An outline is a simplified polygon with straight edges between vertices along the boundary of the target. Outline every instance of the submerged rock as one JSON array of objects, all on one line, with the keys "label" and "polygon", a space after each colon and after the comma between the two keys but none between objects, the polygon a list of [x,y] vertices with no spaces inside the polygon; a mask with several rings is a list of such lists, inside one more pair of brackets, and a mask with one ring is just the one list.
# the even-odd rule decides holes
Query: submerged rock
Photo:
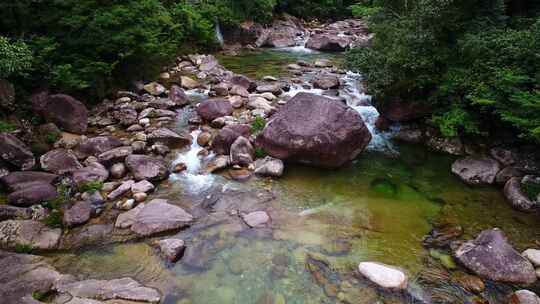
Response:
[{"label": "submerged rock", "polygon": [[452,165],[452,172],[457,175],[465,182],[472,185],[487,184],[493,184],[498,172],[502,169],[500,165],[496,160],[486,157],[482,158],[470,157],[465,158],[455,161]]},{"label": "submerged rock", "polygon": [[281,107],[269,122],[257,140],[258,146],[262,147],[269,155],[276,158],[320,167],[331,168],[339,167],[353,160],[364,150],[371,139],[371,134],[364,123],[360,115],[352,108],[328,98],[308,93],[299,93],[285,105]]},{"label": "submerged rock", "polygon": [[359,264],[358,268],[361,274],[374,283],[383,288],[387,289],[402,290],[407,288],[408,280],[407,275],[402,271],[398,268],[380,263],[374,262],[363,262]]},{"label": "submerged rock", "polygon": [[114,300],[124,300],[151,303],[158,303],[161,298],[161,294],[155,289],[144,286],[138,282],[130,278],[120,278],[122,279],[104,280],[88,280],[76,282],[71,282],[63,284],[59,284],[56,288],[57,292],[66,293],[72,296],[85,299]]},{"label": "submerged rock", "polygon": [[174,239],[170,238],[172,239],[167,239],[161,240],[156,243],[161,253],[167,261],[173,263],[179,260],[182,256],[185,249],[185,244],[183,240],[179,239]]},{"label": "submerged rock", "polygon": [[518,253],[507,241],[501,230],[495,229],[482,231],[475,240],[469,241],[461,245],[454,253],[455,257],[466,267],[480,276],[495,281],[519,284],[533,284],[537,279],[534,267],[529,261]]},{"label": "submerged rock", "polygon": [[270,220],[270,218],[268,214],[264,211],[256,211],[246,214],[242,214],[242,218],[247,225],[252,228],[258,228],[265,227]]},{"label": "submerged rock", "polygon": [[517,177],[513,177],[506,182],[504,189],[504,194],[507,200],[511,203],[512,207],[518,210],[527,212],[531,212],[535,211],[539,207],[536,201],[532,200],[523,192],[521,182],[522,179]]}]

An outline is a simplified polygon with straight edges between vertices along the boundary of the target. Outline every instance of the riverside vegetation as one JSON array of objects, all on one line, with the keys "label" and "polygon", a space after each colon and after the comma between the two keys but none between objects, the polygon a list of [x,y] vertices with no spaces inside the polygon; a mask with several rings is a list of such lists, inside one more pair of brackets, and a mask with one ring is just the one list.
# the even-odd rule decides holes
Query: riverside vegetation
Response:
[{"label": "riverside vegetation", "polygon": [[538,150],[538,5],[527,1],[423,1],[262,0],[168,1],[150,0],[111,2],[69,1],[19,1],[0,4],[0,264],[7,270],[0,274],[0,297],[7,303],[127,303],[347,303],[539,303],[540,247],[539,243],[540,157]]}]

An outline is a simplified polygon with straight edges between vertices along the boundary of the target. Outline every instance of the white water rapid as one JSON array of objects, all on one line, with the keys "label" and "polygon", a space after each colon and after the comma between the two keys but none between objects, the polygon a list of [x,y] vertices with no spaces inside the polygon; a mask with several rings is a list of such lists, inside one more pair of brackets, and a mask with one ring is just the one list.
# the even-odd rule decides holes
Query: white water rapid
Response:
[{"label": "white water rapid", "polygon": [[193,194],[196,194],[209,189],[213,184],[215,176],[211,174],[202,173],[202,163],[214,157],[213,153],[203,158],[198,154],[204,149],[197,142],[197,138],[201,132],[200,130],[196,130],[190,133],[192,134],[193,142],[187,151],[179,153],[172,164],[173,167],[180,163],[184,163],[186,166],[186,171],[171,175],[171,180],[176,181],[181,181],[183,185],[186,185],[185,190]]}]

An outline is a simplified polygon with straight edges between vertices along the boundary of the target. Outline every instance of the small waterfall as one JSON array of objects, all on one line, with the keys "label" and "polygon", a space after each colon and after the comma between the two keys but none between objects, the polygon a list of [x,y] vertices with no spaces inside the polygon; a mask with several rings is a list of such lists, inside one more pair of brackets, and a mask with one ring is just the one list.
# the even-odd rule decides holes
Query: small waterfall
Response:
[{"label": "small waterfall", "polygon": [[380,151],[396,155],[399,154],[390,140],[393,130],[386,132],[381,131],[376,128],[375,124],[379,116],[379,112],[377,110],[371,103],[371,96],[365,94],[361,88],[361,75],[349,71],[344,78],[346,84],[344,92],[341,94],[347,99],[347,105],[356,110],[362,117],[367,127],[372,135],[372,139],[368,146],[367,150]]},{"label": "small waterfall", "polygon": [[214,176],[210,174],[204,174],[202,171],[202,166],[203,160],[209,160],[215,155],[211,154],[202,159],[199,155],[200,151],[204,149],[197,142],[197,138],[201,132],[200,130],[196,130],[191,133],[193,140],[193,142],[188,150],[178,155],[171,165],[174,166],[180,163],[184,163],[187,167],[185,171],[171,175],[171,179],[177,181],[182,181],[185,186],[186,191],[195,194],[208,189],[212,186],[214,180]]},{"label": "small waterfall", "polygon": [[216,22],[215,31],[216,40],[218,41],[221,46],[225,45],[224,44],[224,38],[220,27],[219,22]]}]

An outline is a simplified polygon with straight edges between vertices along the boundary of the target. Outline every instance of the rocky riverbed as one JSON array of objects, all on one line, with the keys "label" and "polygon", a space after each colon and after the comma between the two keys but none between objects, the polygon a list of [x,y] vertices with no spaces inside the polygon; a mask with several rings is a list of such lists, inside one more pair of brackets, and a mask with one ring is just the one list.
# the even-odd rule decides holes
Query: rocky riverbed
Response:
[{"label": "rocky riverbed", "polygon": [[[538,199],[530,194],[538,183],[536,154],[528,149],[442,138],[436,131],[414,121],[429,111],[415,106],[375,107],[362,89],[361,76],[341,69],[338,54],[328,55],[317,51],[341,51],[355,45],[368,47],[370,36],[363,22],[351,20],[309,28],[288,17],[265,29],[248,23],[243,30],[255,33],[249,44],[279,48],[275,50],[238,52],[233,56],[193,55],[181,57],[154,82],[140,83],[89,110],[72,96],[42,92],[32,96],[33,110],[47,122],[32,133],[23,130],[0,134],[0,179],[6,190],[5,204],[0,204],[0,262],[9,271],[0,276],[0,294],[11,303],[318,303],[539,303],[535,293],[515,287],[537,290],[536,267],[540,266],[536,208]],[[39,157],[28,148],[40,134],[54,134]],[[402,142],[423,144],[447,156]],[[253,65],[252,58],[260,58],[263,53],[261,64]],[[275,58],[267,67],[264,56]],[[257,67],[270,73],[261,75]]]}]

